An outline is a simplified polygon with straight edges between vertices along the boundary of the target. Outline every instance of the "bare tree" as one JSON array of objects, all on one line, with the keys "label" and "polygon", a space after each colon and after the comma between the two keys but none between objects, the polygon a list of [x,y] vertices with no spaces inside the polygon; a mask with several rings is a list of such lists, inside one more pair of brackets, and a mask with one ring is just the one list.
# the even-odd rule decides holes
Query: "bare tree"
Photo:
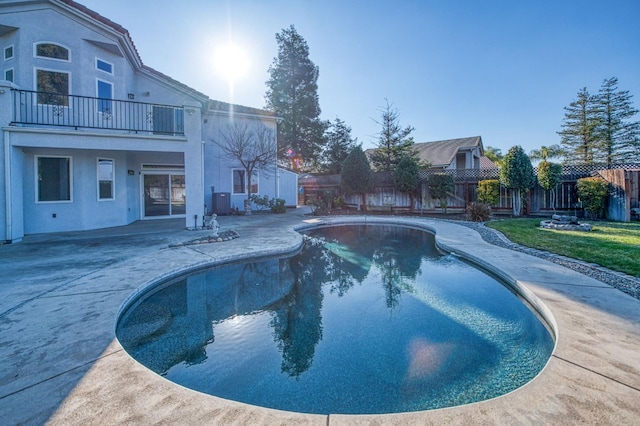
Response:
[{"label": "bare tree", "polygon": [[274,132],[272,129],[263,124],[259,124],[250,126],[246,123],[237,123],[227,126],[227,128],[219,131],[220,136],[218,140],[214,140],[214,143],[220,147],[225,156],[231,160],[237,161],[243,168],[245,172],[245,176],[244,183],[246,187],[247,201],[245,204],[245,211],[246,213],[251,199],[251,178],[254,172],[259,170],[263,171],[267,171],[269,166],[275,166],[277,155],[277,143]]}]

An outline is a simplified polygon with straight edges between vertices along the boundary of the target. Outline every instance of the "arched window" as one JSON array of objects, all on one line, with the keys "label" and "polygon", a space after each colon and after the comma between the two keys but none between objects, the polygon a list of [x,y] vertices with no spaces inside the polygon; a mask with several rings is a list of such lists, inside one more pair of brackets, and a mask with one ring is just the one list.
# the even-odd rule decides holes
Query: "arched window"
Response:
[{"label": "arched window", "polygon": [[69,61],[70,58],[69,49],[57,44],[45,42],[36,44],[35,49],[35,56],[43,58],[56,59],[58,60]]}]

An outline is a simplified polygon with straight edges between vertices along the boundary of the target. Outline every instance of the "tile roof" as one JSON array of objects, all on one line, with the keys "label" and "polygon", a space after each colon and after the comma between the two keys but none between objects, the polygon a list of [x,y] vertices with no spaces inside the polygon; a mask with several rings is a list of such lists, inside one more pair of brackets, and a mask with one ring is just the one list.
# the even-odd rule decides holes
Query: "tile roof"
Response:
[{"label": "tile roof", "polygon": [[208,98],[208,96],[158,71],[151,67],[144,65],[137,49],[127,29],[81,4],[72,0],[58,0],[59,2],[71,7],[97,21],[108,26],[122,35],[125,40],[125,43],[129,44],[136,58],[139,62],[141,69],[162,79],[169,82],[194,96],[203,100]]}]

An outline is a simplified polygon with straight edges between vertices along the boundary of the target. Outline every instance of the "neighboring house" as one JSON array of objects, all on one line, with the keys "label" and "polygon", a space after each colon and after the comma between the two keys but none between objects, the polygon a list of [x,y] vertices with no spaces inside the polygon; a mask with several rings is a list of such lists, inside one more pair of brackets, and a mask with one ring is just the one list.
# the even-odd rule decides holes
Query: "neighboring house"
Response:
[{"label": "neighboring house", "polygon": [[[203,215],[212,211],[212,189],[237,196],[238,165],[211,149],[211,142],[225,126],[241,121],[264,124],[275,130],[277,118],[267,111],[212,101],[205,95],[143,64],[126,29],[71,0],[6,1],[0,4],[0,138],[3,148],[0,152],[0,241],[19,241],[26,234],[92,229],[124,225],[140,219],[184,218],[187,229],[201,226]],[[260,194],[287,199],[287,205],[295,205],[298,175],[275,169],[259,173],[257,183]]]},{"label": "neighboring house", "polygon": [[[417,151],[419,159],[430,164],[432,170],[442,169],[457,170],[468,169],[491,168],[495,167],[489,158],[484,157],[484,148],[480,136],[471,137],[429,142],[417,143],[413,143],[413,148]],[[368,158],[377,148],[372,148],[364,151]]]},{"label": "neighboring house", "polygon": [[420,160],[430,163],[432,169],[453,169],[457,170],[466,169],[477,169],[482,168],[481,158],[483,157],[484,151],[482,140],[480,136],[421,143],[416,143],[412,146],[417,150]]}]

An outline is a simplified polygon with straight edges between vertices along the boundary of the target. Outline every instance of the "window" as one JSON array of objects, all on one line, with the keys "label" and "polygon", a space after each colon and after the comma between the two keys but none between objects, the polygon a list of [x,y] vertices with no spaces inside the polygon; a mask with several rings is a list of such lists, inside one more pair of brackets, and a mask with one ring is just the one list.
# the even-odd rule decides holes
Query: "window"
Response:
[{"label": "window", "polygon": [[100,70],[109,74],[113,74],[113,66],[112,64],[97,58],[96,59],[96,69]]},{"label": "window", "polygon": [[97,174],[98,178],[98,200],[112,200],[115,198],[114,187],[114,160],[110,159],[98,158]]},{"label": "window", "polygon": [[[241,169],[235,169],[232,171],[233,175],[233,194],[246,194],[246,183],[245,179],[246,171]],[[251,194],[258,194],[258,177],[257,172],[254,171],[252,174],[251,185]]]},{"label": "window", "polygon": [[111,99],[113,98],[113,85],[107,81],[97,80],[97,91],[98,103],[98,111],[105,113],[112,113],[112,103]]},{"label": "window", "polygon": [[40,43],[35,45],[35,56],[42,58],[55,59],[57,60],[68,61],[70,60],[70,54],[68,49],[60,45],[52,43]]},{"label": "window", "polygon": [[184,134],[184,109],[165,106],[155,105],[153,107],[153,132],[156,134]]},{"label": "window", "polygon": [[72,157],[42,157],[36,156],[36,163],[37,178],[36,187],[37,193],[36,198],[38,202],[49,202],[72,201],[71,195],[72,191]]},{"label": "window", "polygon": [[4,80],[12,82],[14,82],[14,72],[13,68],[8,68],[10,69],[6,69],[4,73]]},{"label": "window", "polygon": [[38,95],[38,103],[41,104],[68,106],[69,84],[69,74],[65,72],[61,72],[38,69],[36,71],[36,84]]},{"label": "window", "polygon": [[5,47],[4,52],[4,60],[8,60],[13,59],[14,55],[14,46],[12,45]]}]

